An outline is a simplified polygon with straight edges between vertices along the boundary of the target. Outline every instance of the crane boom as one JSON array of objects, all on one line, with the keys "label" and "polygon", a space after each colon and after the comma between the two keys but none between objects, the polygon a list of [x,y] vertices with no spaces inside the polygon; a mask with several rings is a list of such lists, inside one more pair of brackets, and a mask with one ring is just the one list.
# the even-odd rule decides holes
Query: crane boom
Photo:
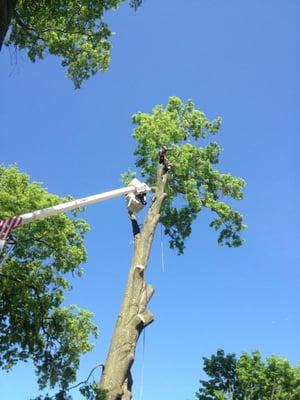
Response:
[{"label": "crane boom", "polygon": [[77,208],[90,205],[99,202],[107,200],[124,195],[131,193],[138,193],[147,192],[151,190],[146,184],[142,183],[135,179],[126,187],[105,192],[83,198],[63,203],[53,206],[39,210],[20,215],[22,219],[20,225],[36,220],[43,219],[50,216],[56,215],[60,213],[66,212]]},{"label": "crane boom", "polygon": [[10,233],[13,228],[33,221],[42,219],[62,213],[81,207],[90,205],[99,202],[107,200],[124,195],[133,194],[136,196],[147,193],[151,190],[149,186],[135,178],[130,182],[129,186],[105,192],[79,199],[63,203],[53,206],[27,213],[0,222],[0,252],[1,252]]}]

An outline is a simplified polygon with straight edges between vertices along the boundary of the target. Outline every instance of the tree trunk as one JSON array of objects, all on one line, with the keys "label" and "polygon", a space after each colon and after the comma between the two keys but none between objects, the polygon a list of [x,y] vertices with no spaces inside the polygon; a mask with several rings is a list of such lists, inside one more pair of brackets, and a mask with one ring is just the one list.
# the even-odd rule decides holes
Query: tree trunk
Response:
[{"label": "tree trunk", "polygon": [[154,290],[151,285],[145,282],[144,276],[155,230],[160,218],[160,211],[165,195],[164,191],[167,180],[167,176],[162,165],[158,167],[157,180],[157,187],[153,202],[148,212],[141,232],[136,233],[136,221],[133,221],[133,229],[135,233],[135,240],[134,253],[123,300],[116,324],[104,369],[100,382],[100,387],[107,391],[107,400],[129,400],[132,398],[131,391],[132,385],[131,368],[134,361],[137,342],[140,335],[144,328],[153,321],[153,314],[147,309],[147,305],[154,292]]},{"label": "tree trunk", "polygon": [[1,49],[10,24],[15,8],[17,1],[18,0],[0,0],[0,51]]}]

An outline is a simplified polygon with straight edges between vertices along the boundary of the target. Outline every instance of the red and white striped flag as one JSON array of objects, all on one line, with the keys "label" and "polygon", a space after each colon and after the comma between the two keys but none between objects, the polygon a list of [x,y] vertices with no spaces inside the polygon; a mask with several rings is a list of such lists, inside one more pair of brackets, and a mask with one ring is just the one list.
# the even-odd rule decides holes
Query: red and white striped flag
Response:
[{"label": "red and white striped flag", "polygon": [[22,223],[22,217],[18,216],[14,216],[16,217],[13,217],[0,221],[0,240],[7,240],[9,237],[13,229],[18,226]]}]

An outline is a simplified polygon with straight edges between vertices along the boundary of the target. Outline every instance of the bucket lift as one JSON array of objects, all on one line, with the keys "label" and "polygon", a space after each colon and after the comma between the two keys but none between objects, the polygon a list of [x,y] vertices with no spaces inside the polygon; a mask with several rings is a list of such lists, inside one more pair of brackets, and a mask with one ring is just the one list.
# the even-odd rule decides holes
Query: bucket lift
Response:
[{"label": "bucket lift", "polygon": [[120,196],[125,195],[128,211],[130,215],[140,212],[146,204],[146,194],[151,190],[148,185],[139,181],[138,179],[134,178],[127,187],[122,188],[102,193],[63,203],[50,207],[6,219],[0,222],[0,254],[5,246],[5,243],[11,241],[11,233],[13,229],[30,222],[43,219],[55,215],[62,213],[81,207],[86,206]]},{"label": "bucket lift", "polygon": [[127,208],[130,215],[134,215],[142,210],[147,203],[146,200],[146,193],[134,194],[136,193],[130,192],[132,193],[128,193],[125,197],[127,204]]}]

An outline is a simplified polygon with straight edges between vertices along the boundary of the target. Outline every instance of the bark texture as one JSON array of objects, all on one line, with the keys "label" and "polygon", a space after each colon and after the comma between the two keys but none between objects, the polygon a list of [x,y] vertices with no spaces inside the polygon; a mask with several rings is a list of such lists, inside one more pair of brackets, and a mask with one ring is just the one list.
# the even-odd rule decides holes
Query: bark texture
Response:
[{"label": "bark texture", "polygon": [[147,265],[153,238],[160,216],[160,211],[165,195],[164,191],[167,180],[167,176],[162,165],[158,167],[157,180],[157,188],[155,193],[154,200],[145,219],[142,230],[135,235],[135,240],[134,253],[131,265],[121,308],[116,324],[105,366],[100,382],[100,387],[107,391],[107,400],[130,400],[132,397],[131,391],[132,385],[131,368],[134,361],[137,342],[140,335],[144,328],[153,321],[153,314],[146,308],[154,292],[153,286],[145,282],[144,275]]},{"label": "bark texture", "polygon": [[0,0],[0,51],[2,47],[2,46],[10,24],[16,6],[17,0]]}]

